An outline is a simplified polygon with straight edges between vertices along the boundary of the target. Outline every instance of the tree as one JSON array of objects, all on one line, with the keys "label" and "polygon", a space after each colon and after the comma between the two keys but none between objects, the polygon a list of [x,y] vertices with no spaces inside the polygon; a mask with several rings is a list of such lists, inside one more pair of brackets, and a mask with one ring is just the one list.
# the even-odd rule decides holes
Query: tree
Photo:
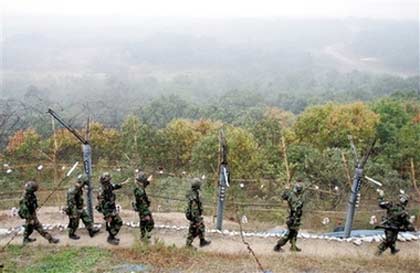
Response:
[{"label": "tree", "polygon": [[396,138],[399,138],[398,134],[401,128],[405,126],[409,121],[410,118],[408,114],[404,109],[403,105],[400,101],[393,99],[383,99],[374,103],[372,107],[373,111],[379,115],[380,119],[377,128],[377,133],[378,137],[382,143],[386,143],[395,142]]},{"label": "tree", "polygon": [[120,147],[125,154],[141,168],[161,166],[165,162],[167,157],[166,146],[166,141],[164,138],[162,133],[155,128],[142,122],[137,116],[130,115],[125,119],[121,129],[121,142]]},{"label": "tree", "polygon": [[311,107],[304,111],[298,118],[293,128],[298,142],[310,144],[321,150],[328,148],[345,148],[349,147],[348,135],[352,135],[354,140],[358,147],[363,147],[369,144],[375,135],[376,131],[376,127],[379,120],[378,115],[373,112],[362,102],[341,105],[330,103],[320,106]]},{"label": "tree", "polygon": [[97,161],[100,159],[106,159],[110,161],[115,161],[121,159],[121,154],[119,150],[120,140],[120,133],[118,130],[111,128],[105,128],[103,124],[96,122],[90,124],[89,132],[90,136],[90,142],[92,146],[93,153],[92,154],[92,160]]},{"label": "tree", "polygon": [[153,100],[150,104],[147,105],[140,110],[140,115],[144,121],[148,124],[161,128],[165,127],[168,123],[174,119],[190,118],[193,119],[198,117],[198,109],[190,104],[186,100],[182,99],[178,96],[174,95],[168,96],[162,96]]},{"label": "tree", "polygon": [[38,160],[42,158],[40,153],[41,149],[41,138],[39,134],[33,129],[28,129],[24,130],[20,130],[15,133],[10,139],[6,149],[8,154],[15,159],[25,161],[29,161]]},{"label": "tree", "polygon": [[[225,133],[229,150],[228,160],[233,176],[237,178],[254,178],[261,175],[266,163],[264,160],[253,135],[244,129],[231,126],[226,126]],[[219,145],[218,132],[214,132],[214,133],[203,138],[194,146],[192,154],[192,166],[197,170],[211,174],[216,173],[218,169]]]},{"label": "tree", "polygon": [[166,139],[167,143],[166,148],[168,152],[168,156],[167,160],[171,168],[177,169],[182,168],[186,168],[191,159],[193,147],[200,138],[200,133],[196,131],[192,122],[188,120],[178,119],[170,122],[164,130],[164,135]]},{"label": "tree", "polygon": [[257,142],[262,155],[267,161],[266,169],[264,171],[265,175],[269,175],[275,177],[284,171],[283,161],[280,150],[281,146],[281,138],[282,138],[284,129],[290,127],[293,122],[294,118],[293,114],[290,113],[277,108],[266,108],[263,119],[261,119],[250,129]]},{"label": "tree", "polygon": [[409,177],[410,160],[419,161],[420,157],[418,151],[420,148],[420,125],[415,121],[419,111],[417,103],[410,102],[392,98],[390,99],[382,99],[373,104],[372,108],[380,117],[380,121],[377,128],[377,132],[380,142],[378,145],[378,151],[382,161],[396,170],[404,177]]},{"label": "tree", "polygon": [[71,160],[69,161],[79,160],[81,157],[81,144],[74,136],[71,132],[64,128],[59,128],[61,129],[56,129],[55,134],[55,140],[57,144],[57,148],[55,151],[54,144],[54,133],[49,138],[45,140],[43,144],[44,150],[47,154],[52,155],[56,151],[56,158],[59,160]]}]

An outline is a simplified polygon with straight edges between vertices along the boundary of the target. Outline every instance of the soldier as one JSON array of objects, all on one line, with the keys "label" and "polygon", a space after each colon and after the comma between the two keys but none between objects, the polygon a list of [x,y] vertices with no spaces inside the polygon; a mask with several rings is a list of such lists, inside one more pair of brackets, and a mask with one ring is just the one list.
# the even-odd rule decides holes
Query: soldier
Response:
[{"label": "soldier", "polygon": [[140,224],[141,238],[143,240],[147,240],[151,238],[150,233],[154,227],[154,221],[151,212],[149,208],[150,206],[150,202],[147,195],[146,191],[146,187],[150,184],[152,177],[147,178],[144,172],[141,172],[136,176],[137,186],[134,190],[135,202],[133,202],[133,206],[134,210],[138,212],[140,220]]},{"label": "soldier", "polygon": [[292,191],[286,190],[282,195],[282,199],[287,201],[289,206],[289,216],[287,222],[288,231],[286,233],[277,243],[274,248],[274,251],[279,252],[283,249],[280,248],[285,245],[289,240],[291,245],[290,250],[295,252],[299,252],[302,250],[296,246],[297,237],[299,228],[301,224],[302,209],[304,204],[303,191],[303,186],[301,180],[297,180],[297,182]]},{"label": "soldier", "polygon": [[109,234],[107,242],[113,245],[119,245],[119,239],[115,237],[118,233],[123,223],[122,220],[118,214],[115,201],[117,197],[113,191],[121,188],[122,186],[118,184],[111,183],[111,175],[106,171],[100,178],[101,188],[101,192],[98,196],[98,201],[97,210],[103,214],[106,222],[106,229]]},{"label": "soldier", "polygon": [[205,231],[205,227],[202,215],[202,204],[201,200],[200,195],[201,182],[199,178],[194,178],[192,183],[191,188],[187,195],[188,202],[188,206],[186,210],[186,217],[190,222],[189,230],[186,243],[186,247],[192,247],[192,243],[195,237],[199,236],[200,240],[200,248],[208,245],[212,242],[205,239],[204,235]]},{"label": "soldier", "polygon": [[378,190],[379,195],[378,199],[379,203],[379,207],[386,210],[386,216],[384,220],[378,228],[385,228],[385,239],[378,247],[376,254],[378,256],[380,255],[389,247],[393,256],[400,251],[396,247],[396,243],[398,236],[398,231],[415,231],[414,227],[410,221],[409,216],[406,210],[409,198],[407,194],[400,194],[399,199],[399,203],[395,204],[393,202],[385,201],[384,198],[384,194],[383,190]]},{"label": "soldier", "polygon": [[69,218],[68,231],[68,235],[70,239],[77,240],[81,238],[75,234],[78,228],[80,219],[81,219],[89,233],[90,237],[92,237],[99,232],[99,229],[93,227],[92,221],[83,206],[83,187],[87,185],[89,181],[88,177],[84,175],[80,175],[77,180],[73,187],[68,190],[67,197],[67,207],[66,211]]},{"label": "soldier", "polygon": [[35,181],[30,181],[25,184],[25,192],[23,197],[20,201],[20,206],[18,214],[23,219],[25,219],[24,232],[23,244],[31,243],[37,240],[29,237],[35,229],[37,230],[41,236],[42,236],[46,239],[51,243],[57,244],[59,241],[59,239],[53,238],[48,232],[44,230],[42,225],[39,221],[37,217],[36,211],[38,207],[37,197],[36,197],[35,193],[38,189],[38,185]]}]

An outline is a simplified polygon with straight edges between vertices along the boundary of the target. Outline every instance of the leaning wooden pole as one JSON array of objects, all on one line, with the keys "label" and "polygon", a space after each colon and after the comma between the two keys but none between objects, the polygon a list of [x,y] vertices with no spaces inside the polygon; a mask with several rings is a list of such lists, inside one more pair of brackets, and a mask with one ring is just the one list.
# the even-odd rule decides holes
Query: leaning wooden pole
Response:
[{"label": "leaning wooden pole", "polygon": [[350,188],[352,187],[352,181],[349,170],[348,163],[347,159],[346,158],[344,153],[342,152],[341,151],[342,160],[344,167],[345,172],[347,180],[347,182]]},{"label": "leaning wooden pole", "polygon": [[410,161],[411,175],[413,186],[416,192],[419,197],[419,203],[420,201],[420,191],[417,185],[415,169],[415,166],[414,161],[411,157]]},{"label": "leaning wooden pole", "polygon": [[288,160],[287,152],[287,148],[284,136],[282,135],[281,139],[282,143],[282,152],[284,159],[286,171],[287,179],[287,184],[289,185],[291,181],[291,175]]}]

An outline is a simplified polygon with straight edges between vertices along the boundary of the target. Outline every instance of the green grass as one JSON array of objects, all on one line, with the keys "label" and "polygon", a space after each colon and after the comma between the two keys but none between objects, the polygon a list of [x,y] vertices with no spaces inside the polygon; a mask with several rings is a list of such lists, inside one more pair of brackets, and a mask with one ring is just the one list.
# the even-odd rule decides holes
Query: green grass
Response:
[{"label": "green grass", "polygon": [[5,254],[2,255],[4,260],[4,273],[14,272],[19,273],[54,273],[103,272],[109,264],[111,253],[106,250],[93,247],[76,248],[68,247],[61,248],[41,247],[30,247],[26,248],[19,246],[12,246],[7,249]]},{"label": "green grass", "polygon": [[[36,273],[40,272],[51,273],[97,273],[112,272],[115,266],[128,265],[141,265],[145,267],[147,272],[153,273],[157,272],[162,273],[176,272],[191,273],[258,272],[254,259],[249,255],[216,253],[190,250],[185,248],[179,248],[173,245],[167,245],[162,241],[156,241],[150,245],[137,241],[132,248],[115,248],[111,250],[107,250],[91,247],[78,248],[74,247],[33,247],[9,246],[5,252],[0,252],[0,260],[5,266],[3,273]],[[370,255],[362,256],[344,256],[337,258],[334,251],[330,249],[330,255],[320,256],[302,253],[296,254],[271,254],[259,256],[261,262],[265,268],[273,272],[292,273],[312,272],[335,273],[339,272],[346,273],[364,272],[369,273],[418,273],[418,259],[414,256],[394,256],[388,255],[378,258]],[[413,246],[403,251],[417,251],[417,249]],[[369,248],[373,253],[374,246]]]}]

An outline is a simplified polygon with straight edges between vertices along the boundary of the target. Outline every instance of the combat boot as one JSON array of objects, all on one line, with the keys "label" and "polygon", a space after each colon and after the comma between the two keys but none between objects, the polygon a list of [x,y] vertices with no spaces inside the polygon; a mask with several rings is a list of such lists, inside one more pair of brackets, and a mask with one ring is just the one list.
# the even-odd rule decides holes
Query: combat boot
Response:
[{"label": "combat boot", "polygon": [[190,237],[188,237],[186,243],[186,248],[192,249],[195,250],[197,249],[192,245],[193,241],[194,240]]},{"label": "combat boot", "polygon": [[36,240],[36,238],[30,238],[28,237],[23,239],[23,244],[25,245],[29,243],[35,242]]},{"label": "combat boot", "polygon": [[200,239],[200,244],[199,245],[200,247],[204,247],[210,245],[211,243],[211,241],[207,240],[206,241],[203,237],[203,239]]},{"label": "combat boot", "polygon": [[71,234],[69,234],[69,238],[73,240],[79,240],[80,238],[81,237],[73,233]]},{"label": "combat boot", "polygon": [[278,241],[274,248],[272,249],[277,252],[278,252],[282,251],[281,247],[283,247],[287,242],[287,240],[283,237],[281,237]]},{"label": "combat boot", "polygon": [[290,251],[295,252],[301,252],[302,250],[295,245],[294,245],[290,247]]},{"label": "combat boot", "polygon": [[148,234],[146,235],[141,235],[140,239],[144,242],[148,243],[150,241],[151,237],[152,236]]},{"label": "combat boot", "polygon": [[379,248],[378,248],[376,252],[375,251],[375,256],[378,256],[383,255],[381,254],[385,251],[383,250]]},{"label": "combat boot", "polygon": [[89,235],[90,237],[94,237],[95,235],[96,234],[100,232],[100,229],[96,228],[92,228],[88,230]]},{"label": "combat boot", "polygon": [[52,237],[47,241],[50,243],[55,244],[59,243],[59,239],[57,238]]},{"label": "combat boot", "polygon": [[294,238],[291,240],[291,244],[290,251],[295,252],[301,252],[301,249],[297,247],[296,242],[296,238]]},{"label": "combat boot", "polygon": [[391,250],[391,254],[394,255],[396,255],[400,250],[396,248],[392,248]]},{"label": "combat boot", "polygon": [[273,249],[273,251],[278,252],[279,252],[283,251],[281,247],[283,247],[279,244],[276,244]]},{"label": "combat boot", "polygon": [[192,250],[196,250],[198,249],[191,244],[187,243],[185,247],[188,249]]},{"label": "combat boot", "polygon": [[118,245],[119,244],[119,240],[117,239],[113,236],[108,236],[107,242],[110,244],[114,245]]}]

